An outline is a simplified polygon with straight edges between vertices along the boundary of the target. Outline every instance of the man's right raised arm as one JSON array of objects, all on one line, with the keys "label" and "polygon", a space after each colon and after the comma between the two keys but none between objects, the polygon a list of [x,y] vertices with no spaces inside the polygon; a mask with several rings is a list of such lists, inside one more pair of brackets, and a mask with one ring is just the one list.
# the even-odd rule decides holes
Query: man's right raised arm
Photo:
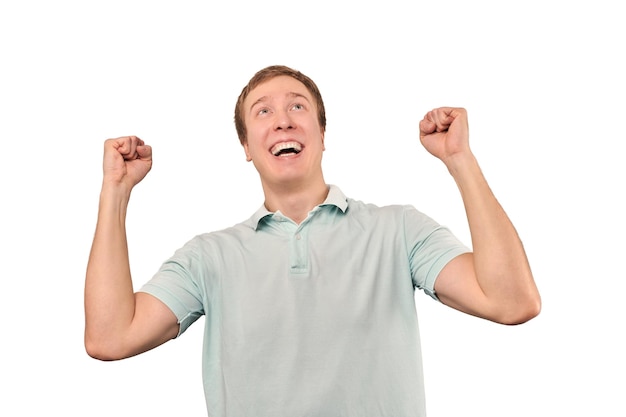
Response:
[{"label": "man's right raised arm", "polygon": [[134,135],[104,141],[103,180],[96,229],[87,266],[84,297],[85,309],[85,349],[90,356],[103,360],[123,359],[149,350],[175,337],[178,332],[177,319],[171,310],[159,300],[148,294],[134,291],[131,276],[125,224],[127,208],[132,189],[147,175],[152,165],[152,148]]}]

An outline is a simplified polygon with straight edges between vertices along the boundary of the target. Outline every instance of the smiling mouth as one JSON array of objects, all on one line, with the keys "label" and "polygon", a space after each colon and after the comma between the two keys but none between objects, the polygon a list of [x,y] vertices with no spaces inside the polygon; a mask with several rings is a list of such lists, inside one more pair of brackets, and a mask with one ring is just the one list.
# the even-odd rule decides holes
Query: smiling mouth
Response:
[{"label": "smiling mouth", "polygon": [[275,156],[292,155],[296,155],[302,151],[302,147],[300,143],[296,142],[282,142],[275,145],[270,151]]}]

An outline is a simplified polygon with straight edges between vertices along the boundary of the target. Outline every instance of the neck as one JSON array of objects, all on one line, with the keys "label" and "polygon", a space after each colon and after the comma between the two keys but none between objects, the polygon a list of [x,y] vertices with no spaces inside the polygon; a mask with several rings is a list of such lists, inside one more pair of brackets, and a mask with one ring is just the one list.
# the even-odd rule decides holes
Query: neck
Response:
[{"label": "neck", "polygon": [[291,219],[298,224],[305,220],[311,210],[318,205],[324,202],[328,194],[328,187],[323,179],[310,184],[282,184],[274,186],[267,184],[263,184],[263,188],[265,197],[265,207],[270,211],[274,212],[279,211],[283,214]]}]

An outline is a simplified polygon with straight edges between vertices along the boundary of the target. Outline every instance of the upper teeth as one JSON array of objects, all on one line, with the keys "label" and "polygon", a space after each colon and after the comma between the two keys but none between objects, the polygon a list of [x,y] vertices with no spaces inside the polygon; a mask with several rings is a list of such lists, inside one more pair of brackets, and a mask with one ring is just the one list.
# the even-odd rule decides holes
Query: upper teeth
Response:
[{"label": "upper teeth", "polygon": [[297,153],[301,151],[301,145],[297,142],[283,142],[276,144],[271,150],[272,154],[277,155],[282,151],[286,149],[292,149]]}]

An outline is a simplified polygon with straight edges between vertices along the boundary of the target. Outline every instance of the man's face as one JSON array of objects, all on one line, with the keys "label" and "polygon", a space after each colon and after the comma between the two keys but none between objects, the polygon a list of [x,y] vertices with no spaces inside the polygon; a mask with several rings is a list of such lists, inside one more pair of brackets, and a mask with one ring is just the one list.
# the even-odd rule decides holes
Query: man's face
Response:
[{"label": "man's face", "polygon": [[255,87],[244,101],[244,117],[247,133],[247,138],[244,148],[248,162],[252,161],[259,173],[264,184],[283,185],[311,182],[322,179],[321,162],[324,145],[324,133],[319,125],[316,104],[306,87],[300,81],[288,76],[278,76]]}]

